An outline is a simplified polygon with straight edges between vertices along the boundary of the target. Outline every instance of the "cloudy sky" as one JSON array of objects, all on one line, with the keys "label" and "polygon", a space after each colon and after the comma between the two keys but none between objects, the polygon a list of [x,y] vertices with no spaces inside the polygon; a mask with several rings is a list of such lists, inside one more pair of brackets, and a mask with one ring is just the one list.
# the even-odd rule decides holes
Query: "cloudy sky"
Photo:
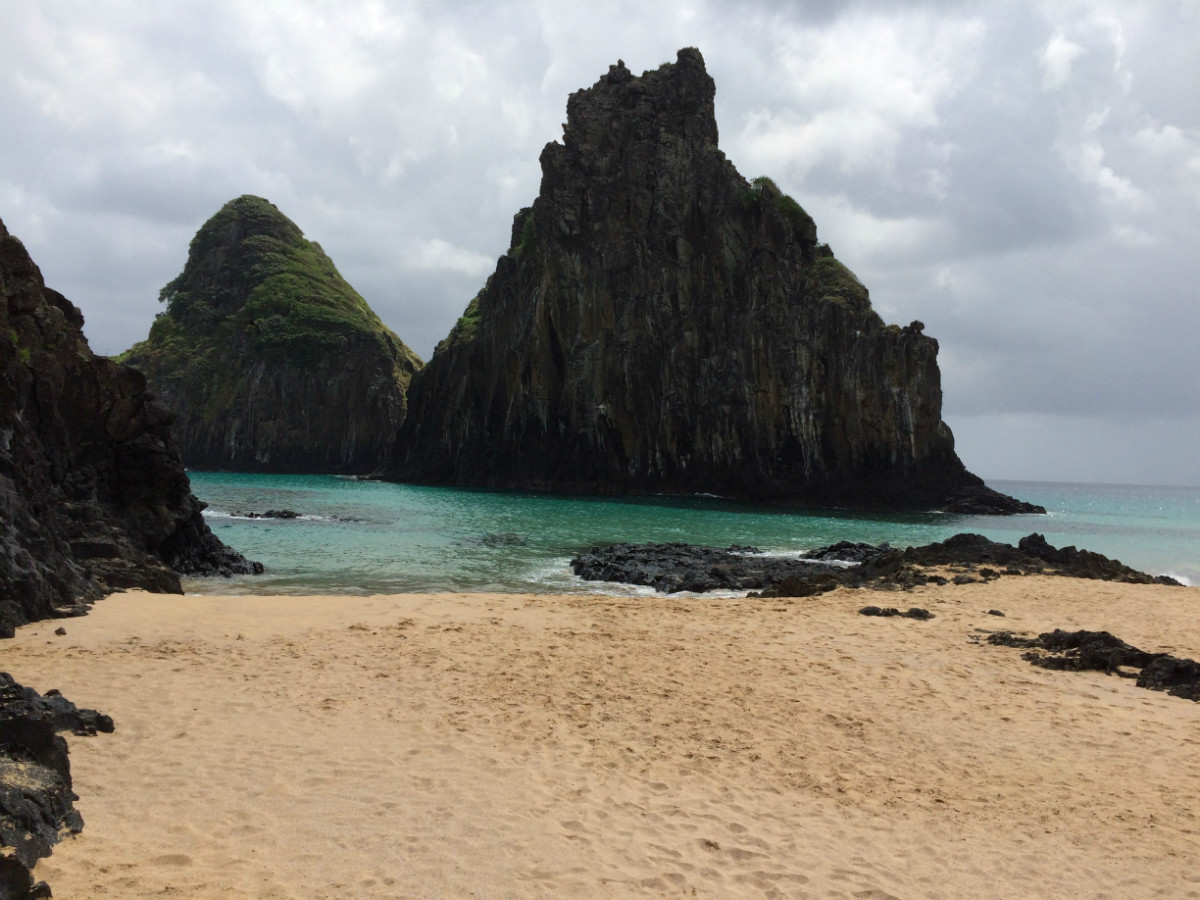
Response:
[{"label": "cloudy sky", "polygon": [[940,343],[946,417],[967,466],[985,477],[1200,485],[1200,5],[1192,0],[921,2],[701,2],[278,2],[23,2],[0,0],[0,218],[29,248],[48,281],[83,309],[93,350],[113,354],[144,338],[158,307],[158,289],[182,270],[190,237],[225,201],[246,192],[267,197],[323,247],[388,325],[426,359],[507,248],[512,215],[537,195],[541,146],[560,137],[568,93],[590,85],[620,57],[636,73],[672,60],[680,46],[699,46],[714,79],[722,149],[746,177],[768,174],[815,217],[821,238],[862,278],[885,321],[922,320]]}]

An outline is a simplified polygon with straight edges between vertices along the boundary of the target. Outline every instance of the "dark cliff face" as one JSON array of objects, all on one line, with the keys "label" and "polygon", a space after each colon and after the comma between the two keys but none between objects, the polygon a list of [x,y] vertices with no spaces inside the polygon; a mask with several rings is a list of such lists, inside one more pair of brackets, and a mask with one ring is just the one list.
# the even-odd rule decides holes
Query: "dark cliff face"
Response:
[{"label": "dark cliff face", "polygon": [[591,88],[571,94],[563,143],[551,143],[543,150],[541,194],[514,220],[512,244],[486,285],[409,389],[410,410],[390,475],[407,481],[581,492],[702,492],[798,504],[831,503],[888,508],[946,508],[1033,511],[988,489],[959,462],[942,416],[937,344],[917,322],[906,328],[885,325],[871,307],[864,285],[817,240],[814,221],[768,179],[745,180],[717,147],[713,84],[698,51],[686,48],[675,61],[635,78],[620,62]]},{"label": "dark cliff face", "polygon": [[202,505],[193,495],[169,427],[172,414],[147,391],[145,378],[138,371],[92,354],[83,335],[81,312],[60,294],[45,287],[41,275],[22,244],[0,224],[0,633],[11,633],[12,626],[71,610],[111,590],[133,587],[180,593],[179,575],[248,572],[256,567],[213,537],[201,516]]},{"label": "dark cliff face", "polygon": [[405,389],[421,363],[343,279],[318,245],[305,239],[297,226],[265,200],[245,195],[225,205],[194,237],[184,271],[161,292],[167,307],[152,326],[149,337],[121,357],[145,373],[153,390],[178,416],[175,428],[185,463],[192,468],[266,472],[366,473],[383,469],[405,414]]}]

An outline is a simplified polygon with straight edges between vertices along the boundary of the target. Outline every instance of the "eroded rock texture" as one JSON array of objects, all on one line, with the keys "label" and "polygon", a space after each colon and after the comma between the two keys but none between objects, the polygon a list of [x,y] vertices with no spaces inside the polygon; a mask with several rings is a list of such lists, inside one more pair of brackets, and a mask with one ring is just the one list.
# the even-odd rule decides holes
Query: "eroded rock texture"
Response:
[{"label": "eroded rock texture", "polygon": [[1200,703],[1200,664],[1194,660],[1141,650],[1105,631],[1096,632],[1083,630],[1071,631],[1057,629],[1034,637],[1024,637],[1005,631],[989,635],[988,644],[1028,649],[1023,658],[1035,666],[1048,669],[1071,671],[1097,670],[1137,680],[1137,686],[1166,693]]},{"label": "eroded rock texture", "polygon": [[543,149],[541,194],[514,219],[511,246],[484,287],[409,390],[410,411],[389,477],[416,482],[601,493],[700,492],[797,504],[833,503],[885,508],[942,508],[963,511],[1042,511],[989,490],[960,463],[942,414],[937,345],[917,321],[904,328],[886,325],[871,308],[866,287],[818,240],[814,220],[766,178],[746,181],[719,149],[713,108],[714,84],[697,49],[684,49],[674,62],[636,77],[619,62],[591,88],[570,95],[563,140]]},{"label": "eroded rock texture", "polygon": [[[799,557],[764,554],[752,547],[711,548],[681,543],[626,543],[594,546],[570,560],[574,573],[583,579],[650,586],[661,592],[761,589],[761,597],[806,597],[844,587],[887,590],[908,589],[927,584],[948,584],[948,579],[935,570],[948,566],[975,570],[980,563],[1004,566],[1004,575],[1045,574],[1142,584],[1181,585],[1172,577],[1149,575],[1092,551],[1053,547],[1038,533],[1022,538],[1016,547],[972,533],[960,533],[942,542],[902,549],[860,543],[842,542],[802,553]],[[1001,572],[985,567],[977,570],[983,581],[1001,577]],[[955,583],[970,583],[980,579],[958,576]]]},{"label": "eroded rock texture", "polygon": [[31,872],[38,860],[50,855],[53,847],[63,835],[80,832],[84,821],[72,804],[77,798],[72,789],[67,743],[57,732],[68,730],[79,736],[114,731],[112,718],[90,709],[79,709],[57,691],[48,691],[44,698],[32,689],[17,684],[8,674],[0,671],[0,900],[25,900],[52,895],[44,882],[35,885]]},{"label": "eroded rock texture", "polygon": [[162,290],[166,310],[155,320],[147,340],[132,347],[121,359],[145,373],[152,389],[178,417],[174,427],[186,465],[198,469],[267,472],[366,474],[384,469],[406,410],[405,390],[420,361],[341,276],[326,253],[273,205],[260,197],[244,196],[229,202],[197,231],[183,272]]},{"label": "eroded rock texture", "polygon": [[22,244],[0,222],[0,636],[25,622],[80,611],[84,603],[113,590],[133,587],[181,593],[178,573],[203,574],[262,571],[216,539],[202,519],[200,502],[193,496],[170,430],[172,414],[147,391],[145,378],[138,371],[92,354],[83,335],[81,312],[60,294],[48,288]]}]

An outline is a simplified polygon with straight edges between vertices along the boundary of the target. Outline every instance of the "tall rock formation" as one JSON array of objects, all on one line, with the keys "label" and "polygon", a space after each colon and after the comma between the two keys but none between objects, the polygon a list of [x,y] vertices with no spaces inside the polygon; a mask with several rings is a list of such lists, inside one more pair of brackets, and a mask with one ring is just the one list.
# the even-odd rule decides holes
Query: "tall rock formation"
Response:
[{"label": "tall rock formation", "polygon": [[267,200],[244,195],[228,203],[202,226],[192,241],[185,269],[160,294],[167,307],[154,321],[147,340],[134,346],[120,359],[144,372],[152,389],[178,416],[175,428],[184,461],[191,468],[258,472],[367,473],[383,469],[405,414],[405,389],[421,362],[380,320],[358,293],[346,283],[318,244],[305,240],[300,229]]},{"label": "tall rock formation", "polygon": [[193,496],[170,430],[171,413],[147,391],[145,377],[135,370],[92,354],[82,333],[83,315],[64,296],[45,287],[41,274],[22,244],[0,223],[0,636],[11,636],[14,625],[80,610],[87,602],[113,590],[134,587],[163,592],[181,593],[178,573],[197,575],[243,573],[263,570],[222,544],[209,530],[200,513],[204,505]]},{"label": "tall rock formation", "polygon": [[570,95],[563,142],[547,144],[541,155],[542,187],[532,206],[516,214],[510,249],[409,391],[410,410],[389,477],[414,482],[598,493],[701,492],[784,503],[999,512],[1040,511],[988,489],[957,458],[950,429],[942,421],[937,345],[916,321],[906,328],[885,325],[871,307],[866,289],[817,237],[814,221],[768,179],[745,180],[717,147],[713,84],[696,49],[684,49],[674,62],[635,78],[620,61],[592,87]]}]

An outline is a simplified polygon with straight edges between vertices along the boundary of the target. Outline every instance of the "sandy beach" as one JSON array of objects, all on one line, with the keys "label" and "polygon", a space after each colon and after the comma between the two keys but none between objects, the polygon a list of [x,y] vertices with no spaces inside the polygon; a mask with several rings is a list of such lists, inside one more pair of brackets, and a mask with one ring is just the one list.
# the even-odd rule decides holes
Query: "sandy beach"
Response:
[{"label": "sandy beach", "polygon": [[[1037,670],[1011,648],[988,646],[981,630],[1107,629],[1141,648],[1200,659],[1200,590],[1041,577],[1003,578],[992,584],[947,585],[898,595],[842,589],[814,599],[783,600],[482,594],[315,597],[113,595],[82,619],[29,625],[3,646],[3,669],[41,691],[59,687],[73,702],[114,716],[116,734],[69,738],[72,769],[86,828],[36,867],[58,897],[310,898],[647,896],[762,897],[1200,897],[1200,706],[1112,676]],[[934,620],[874,619],[856,614],[866,604],[926,607]]]}]

